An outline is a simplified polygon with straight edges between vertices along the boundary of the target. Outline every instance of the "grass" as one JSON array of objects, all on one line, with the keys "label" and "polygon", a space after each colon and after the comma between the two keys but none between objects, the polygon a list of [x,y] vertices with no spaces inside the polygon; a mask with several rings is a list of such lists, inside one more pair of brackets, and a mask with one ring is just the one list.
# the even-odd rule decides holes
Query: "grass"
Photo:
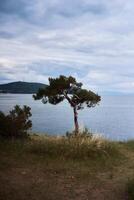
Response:
[{"label": "grass", "polygon": [[127,188],[128,200],[134,200],[134,178],[130,180],[129,180],[127,184]]},{"label": "grass", "polygon": [[103,199],[116,200],[131,199],[132,193],[134,186],[132,179],[134,176],[134,141],[122,142],[112,142],[99,137],[94,137],[80,136],[76,138],[72,137],[59,137],[43,136],[33,135],[30,140],[22,141],[0,141],[0,200],[8,200],[12,199],[17,200],[25,200],[29,199],[34,200],[53,200],[57,199],[73,200],[77,199],[79,200],[96,199],[100,200]]},{"label": "grass", "polygon": [[104,158],[102,157],[108,158],[108,157],[116,155],[116,158],[119,152],[117,146],[114,142],[110,142],[102,138],[98,138],[92,137],[93,138],[83,137],[73,137],[69,138],[65,137],[49,137],[51,136],[39,137],[39,139],[37,135],[36,139],[35,136],[32,141],[28,144],[28,151],[32,153],[57,158],[66,159],[85,160],[89,159]]}]

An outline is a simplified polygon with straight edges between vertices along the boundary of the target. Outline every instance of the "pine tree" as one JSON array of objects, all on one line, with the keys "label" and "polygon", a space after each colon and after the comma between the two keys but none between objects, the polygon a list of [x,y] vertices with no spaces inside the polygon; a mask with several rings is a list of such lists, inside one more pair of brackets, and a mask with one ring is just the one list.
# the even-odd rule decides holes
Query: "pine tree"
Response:
[{"label": "pine tree", "polygon": [[101,99],[101,97],[93,92],[89,90],[89,91],[85,89],[82,89],[82,83],[78,83],[74,77],[71,76],[67,77],[62,75],[57,78],[49,78],[49,85],[43,89],[39,89],[37,93],[34,95],[33,96],[35,100],[43,99],[42,100],[42,101],[44,104],[49,103],[55,105],[61,102],[66,99],[70,105],[73,109],[74,113],[75,135],[78,135],[79,131],[78,116],[78,110],[80,110],[84,108],[86,106],[90,108],[96,106],[96,104],[98,104]]}]

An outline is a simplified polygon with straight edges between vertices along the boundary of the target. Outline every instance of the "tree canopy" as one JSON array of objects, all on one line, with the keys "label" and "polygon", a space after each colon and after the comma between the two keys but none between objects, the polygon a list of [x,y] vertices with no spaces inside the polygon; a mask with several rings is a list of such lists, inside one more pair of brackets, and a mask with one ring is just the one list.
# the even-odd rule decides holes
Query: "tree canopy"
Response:
[{"label": "tree canopy", "polygon": [[[49,85],[44,88],[39,89],[36,95],[34,95],[34,98],[35,100],[42,99],[43,103],[50,103],[55,105],[61,102],[66,99],[68,100],[72,107],[76,106],[77,110],[82,109],[85,103],[87,106],[88,107],[92,107],[96,105],[101,99],[99,95],[96,94],[89,90],[89,91],[85,89],[82,89],[82,83],[78,83],[75,78],[70,76],[68,77],[62,76],[62,75],[58,78],[49,78]],[[69,96],[69,100],[68,98]]]},{"label": "tree canopy", "polygon": [[54,105],[58,104],[64,100],[66,99],[74,110],[74,114],[75,128],[76,132],[78,132],[77,111],[78,110],[83,109],[85,105],[86,106],[89,107],[93,107],[100,102],[101,98],[99,95],[89,90],[83,89],[82,86],[84,84],[77,82],[75,78],[71,76],[67,77],[62,75],[57,78],[49,78],[49,84],[47,87],[39,89],[37,93],[34,95],[33,96],[35,100],[43,99],[42,100],[42,101],[44,104],[49,103]]}]

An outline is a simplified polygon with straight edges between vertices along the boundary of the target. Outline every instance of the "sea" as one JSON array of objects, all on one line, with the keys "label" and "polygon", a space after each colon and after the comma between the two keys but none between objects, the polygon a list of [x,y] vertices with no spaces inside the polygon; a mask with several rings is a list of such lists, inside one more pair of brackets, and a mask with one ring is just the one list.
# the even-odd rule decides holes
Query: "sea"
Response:
[{"label": "sea", "polygon": [[[91,132],[100,136],[103,136],[109,139],[114,140],[119,140],[123,141],[131,139],[134,139],[134,96],[125,95],[109,96],[103,95],[100,104],[93,108],[87,108],[78,111],[78,117],[80,129],[88,128]],[[36,101],[33,99],[31,94],[0,94],[0,111],[1,111],[7,114],[16,104],[21,106],[26,105],[31,107],[32,116],[31,118],[33,126],[32,127],[31,132],[39,134],[61,135],[65,135],[67,131],[72,131],[74,128],[73,115],[73,111],[69,104],[65,101],[57,105],[43,104],[40,100]]]}]

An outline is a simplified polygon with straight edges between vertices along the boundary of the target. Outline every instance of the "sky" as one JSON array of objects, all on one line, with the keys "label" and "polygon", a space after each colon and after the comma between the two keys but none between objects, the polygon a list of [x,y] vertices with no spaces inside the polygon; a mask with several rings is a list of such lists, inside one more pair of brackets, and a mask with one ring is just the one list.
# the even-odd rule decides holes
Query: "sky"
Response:
[{"label": "sky", "polygon": [[56,77],[62,74],[66,76],[74,76],[79,82],[83,82],[84,86],[85,87],[99,93],[113,93],[134,94],[134,0],[127,0],[74,0],[34,0],[30,1],[26,0],[0,0],[0,84],[15,81],[22,81],[48,83],[48,77]]}]

